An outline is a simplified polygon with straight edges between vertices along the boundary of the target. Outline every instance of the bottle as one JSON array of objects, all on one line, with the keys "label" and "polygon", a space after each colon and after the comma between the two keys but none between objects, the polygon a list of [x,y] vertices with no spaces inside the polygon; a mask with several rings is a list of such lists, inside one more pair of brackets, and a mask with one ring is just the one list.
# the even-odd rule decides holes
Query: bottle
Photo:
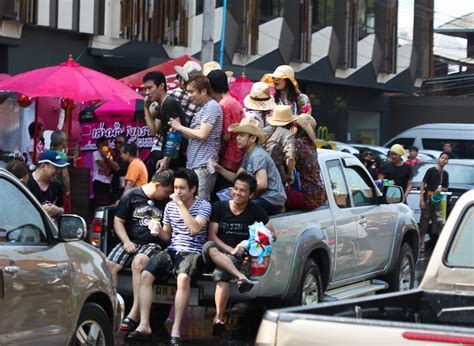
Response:
[{"label": "bottle", "polygon": [[294,177],[293,188],[298,192],[302,192],[299,176],[299,174],[295,168],[294,173]]},{"label": "bottle", "polygon": [[168,133],[166,140],[165,147],[165,156],[166,156],[172,159],[176,159],[178,157],[181,144],[182,137],[180,133],[175,131],[173,131]]}]

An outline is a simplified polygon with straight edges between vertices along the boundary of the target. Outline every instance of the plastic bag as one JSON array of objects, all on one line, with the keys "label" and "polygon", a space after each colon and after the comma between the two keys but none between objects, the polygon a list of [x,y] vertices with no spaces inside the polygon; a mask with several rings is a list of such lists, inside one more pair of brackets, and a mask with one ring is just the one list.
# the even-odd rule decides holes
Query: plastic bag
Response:
[{"label": "plastic bag", "polygon": [[240,246],[246,249],[252,257],[258,257],[258,264],[261,264],[265,256],[269,256],[272,252],[272,235],[270,231],[266,228],[262,222],[258,222],[253,224],[254,225],[249,226],[249,239],[241,242]]}]

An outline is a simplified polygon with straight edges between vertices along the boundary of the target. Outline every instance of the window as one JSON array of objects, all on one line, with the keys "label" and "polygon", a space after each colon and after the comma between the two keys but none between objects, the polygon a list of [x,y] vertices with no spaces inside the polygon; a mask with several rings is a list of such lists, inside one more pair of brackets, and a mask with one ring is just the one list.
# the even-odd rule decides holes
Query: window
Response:
[{"label": "window", "polygon": [[[203,13],[204,4],[204,0],[197,0],[196,3],[196,9],[195,14],[198,15]],[[215,8],[218,8],[223,6],[223,0],[216,0],[215,3]]]},{"label": "window", "polygon": [[[412,146],[414,142],[414,138],[397,138],[393,140],[388,144],[385,146],[388,148],[395,144],[400,144],[406,149],[407,149]],[[387,150],[388,152],[388,149]]]},{"label": "window", "polygon": [[333,193],[335,201],[339,208],[346,208],[350,207],[350,201],[348,191],[344,177],[340,161],[338,160],[327,161],[327,167],[329,174],[331,186]]},{"label": "window", "polygon": [[359,28],[358,31],[358,39],[360,40],[364,38],[370,34],[375,33],[375,0],[359,0],[358,5],[357,16]]},{"label": "window", "polygon": [[42,244],[46,242],[45,227],[41,214],[21,191],[13,184],[3,179],[0,182],[0,191],[2,191],[2,197],[0,200],[0,244],[12,243],[33,244]]},{"label": "window", "polygon": [[467,159],[474,159],[474,140],[459,140],[453,139],[431,138],[422,138],[423,149],[427,149],[436,150],[442,151],[444,143],[448,142],[452,144],[453,152],[456,158]]},{"label": "window", "polygon": [[451,244],[450,244],[447,256],[447,265],[458,267],[474,267],[474,258],[473,254],[474,244],[474,206],[471,206],[463,216],[462,220],[457,227],[456,232]]},{"label": "window", "polygon": [[334,19],[334,4],[335,0],[312,0],[312,31],[313,33],[320,30],[325,27],[333,25]]},{"label": "window", "polygon": [[260,10],[259,16],[260,24],[264,23],[273,19],[284,15],[285,0],[259,0],[259,12]]},{"label": "window", "polygon": [[365,180],[369,178],[367,178],[365,173],[363,173],[359,167],[349,167],[345,169],[346,174],[348,183],[352,196],[353,200],[355,206],[371,205],[376,203],[375,195],[372,184]]}]

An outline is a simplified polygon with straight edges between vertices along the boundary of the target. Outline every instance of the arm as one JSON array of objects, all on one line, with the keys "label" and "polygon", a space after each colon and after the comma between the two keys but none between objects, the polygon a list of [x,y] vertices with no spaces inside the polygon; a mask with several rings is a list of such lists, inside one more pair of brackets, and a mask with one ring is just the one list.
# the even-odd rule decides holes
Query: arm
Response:
[{"label": "arm", "polygon": [[114,229],[116,234],[121,241],[122,241],[124,249],[129,253],[133,254],[137,252],[137,248],[136,244],[132,242],[129,238],[126,230],[125,225],[126,220],[120,218],[116,216],[114,218]]},{"label": "arm", "polygon": [[261,169],[256,172],[255,177],[257,181],[257,187],[256,194],[257,196],[261,195],[267,188],[268,186],[267,174],[265,170],[263,169]]},{"label": "arm", "polygon": [[288,181],[290,185],[294,182],[294,172],[296,164],[296,161],[294,157],[289,157],[286,162],[288,170],[288,176],[287,174]]},{"label": "arm", "polygon": [[219,165],[217,165],[215,166],[216,172],[217,172],[223,176],[226,180],[231,181],[231,182],[235,180],[236,177],[241,173],[245,171],[245,169],[243,168],[239,168],[239,169],[236,173],[226,169],[223,167]]},{"label": "arm", "polygon": [[175,130],[183,134],[183,135],[192,139],[203,141],[207,140],[211,133],[214,127],[214,125],[210,123],[204,122],[206,123],[201,123],[200,128],[196,129],[191,129],[181,125],[178,119],[170,120],[169,125]]},{"label": "arm", "polygon": [[71,194],[70,183],[70,178],[67,166],[66,168],[61,169],[62,178],[65,189],[66,196]]},{"label": "arm", "polygon": [[162,230],[163,231],[159,233],[159,237],[165,242],[169,242],[171,240],[172,230],[171,225],[167,224],[164,224]]},{"label": "arm", "polygon": [[208,232],[208,236],[209,240],[215,242],[218,247],[222,250],[230,254],[231,254],[234,249],[226,244],[221,240],[220,239],[217,234],[218,232],[218,227],[219,227],[217,222],[212,222],[212,220],[209,224]]},{"label": "arm", "polygon": [[273,226],[271,222],[272,221],[268,221],[267,225],[266,223],[265,226],[271,233],[273,238],[274,243],[277,239],[277,236]]},{"label": "arm", "polygon": [[[146,124],[149,130],[150,136],[155,136],[161,126],[161,122],[158,122],[160,121],[156,119],[156,112],[151,113],[150,111],[150,107],[152,104],[149,100],[148,95],[146,98],[145,96],[144,107],[144,116]],[[155,107],[155,105],[152,106]]]},{"label": "arm", "polygon": [[424,198],[425,186],[425,182],[423,179],[420,184],[420,207],[422,210],[425,206]]},{"label": "arm", "polygon": [[404,199],[405,202],[407,197],[408,196],[412,189],[412,179],[411,177],[407,184],[407,188],[405,192]]},{"label": "arm", "polygon": [[202,217],[198,216],[195,218],[190,214],[188,209],[181,200],[177,204],[182,216],[184,222],[187,227],[190,231],[191,235],[194,236],[200,233],[207,223],[207,220]]},{"label": "arm", "polygon": [[120,167],[118,163],[112,159],[106,156],[105,154],[101,153],[101,154],[104,159],[104,167],[101,168],[105,168],[105,165],[108,165],[111,169],[115,171],[119,171],[120,169]]},{"label": "arm", "polygon": [[124,188],[124,192],[125,192],[135,187],[136,186],[135,182],[130,180],[126,180],[126,184]]}]

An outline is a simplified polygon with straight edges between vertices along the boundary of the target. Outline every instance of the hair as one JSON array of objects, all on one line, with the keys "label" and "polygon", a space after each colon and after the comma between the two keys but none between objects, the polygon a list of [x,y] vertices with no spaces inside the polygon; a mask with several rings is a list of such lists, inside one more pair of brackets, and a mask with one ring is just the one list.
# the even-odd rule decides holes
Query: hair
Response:
[{"label": "hair", "polygon": [[[298,93],[294,85],[289,78],[285,78],[286,84],[285,88],[287,89],[287,98],[288,102],[293,103],[297,102]],[[275,103],[279,104],[281,97],[281,91],[277,89],[274,95]]]},{"label": "hair", "polygon": [[419,148],[415,146],[410,146],[409,149],[409,151],[412,151],[413,150],[417,152],[419,151]]},{"label": "hair", "polygon": [[229,92],[229,87],[228,80],[227,76],[224,71],[219,69],[220,70],[213,70],[206,76],[209,80],[212,90],[217,93],[225,93]]},{"label": "hair", "polygon": [[121,152],[123,153],[127,153],[134,157],[136,157],[138,153],[138,148],[136,144],[134,143],[124,143],[123,147],[121,148]]},{"label": "hair", "polygon": [[115,140],[120,137],[123,137],[125,140],[127,142],[129,138],[128,137],[126,134],[122,133],[118,134],[115,138]]},{"label": "hair", "polygon": [[67,137],[64,131],[56,130],[51,134],[51,138],[50,147],[53,148],[57,147],[61,145],[66,141]]},{"label": "hair", "polygon": [[102,143],[104,142],[108,142],[108,138],[104,136],[101,137],[100,136],[97,140],[96,138],[96,144]]},{"label": "hair", "polygon": [[235,178],[234,183],[238,181],[245,183],[248,185],[251,193],[255,193],[257,189],[257,182],[255,178],[251,175],[247,173],[243,172],[242,172]]},{"label": "hair", "polygon": [[161,85],[159,84],[164,84],[164,91],[167,91],[167,86],[166,79],[163,73],[159,71],[153,71],[145,74],[145,76],[143,78],[143,83],[147,82],[148,81],[152,81],[157,87]]},{"label": "hair", "polygon": [[210,97],[211,93],[211,86],[208,78],[203,75],[198,74],[193,76],[188,80],[187,85],[187,86],[191,86],[195,88],[200,92],[204,91],[205,89],[207,93]]},{"label": "hair", "polygon": [[449,144],[452,148],[452,143],[449,141],[447,141],[443,143],[443,146],[447,144]]},{"label": "hair", "polygon": [[[33,122],[29,124],[28,129],[29,134],[30,138],[33,138],[35,133],[35,122]],[[42,129],[43,127],[42,123],[38,123],[37,125],[38,130]]]},{"label": "hair", "polygon": [[190,189],[194,187],[196,187],[195,195],[197,195],[198,190],[199,186],[199,181],[198,177],[194,171],[189,169],[178,169],[174,176],[175,179],[185,179]]},{"label": "hair", "polygon": [[450,157],[450,153],[449,153],[445,151],[443,151],[439,156],[438,158],[441,158],[441,156],[446,155],[447,155],[449,159]]},{"label": "hair", "polygon": [[12,160],[7,164],[5,168],[19,179],[22,179],[25,175],[29,173],[28,165],[24,162],[19,160]]},{"label": "hair", "polygon": [[174,178],[175,178],[173,170],[169,169],[167,169],[160,171],[156,171],[152,177],[151,182],[155,183],[159,183],[161,186],[166,187],[172,187],[174,182]]}]

